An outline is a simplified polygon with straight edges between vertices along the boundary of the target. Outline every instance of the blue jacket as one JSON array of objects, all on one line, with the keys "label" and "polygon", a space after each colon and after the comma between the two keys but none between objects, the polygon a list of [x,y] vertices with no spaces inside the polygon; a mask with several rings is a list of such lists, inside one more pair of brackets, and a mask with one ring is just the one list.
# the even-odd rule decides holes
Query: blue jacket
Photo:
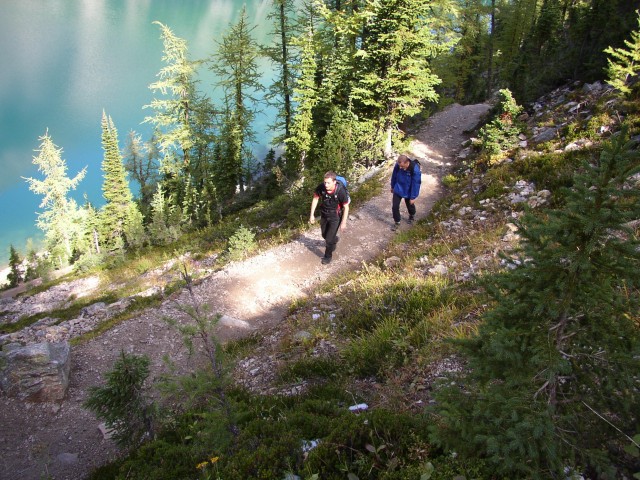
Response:
[{"label": "blue jacket", "polygon": [[391,187],[394,193],[403,198],[406,198],[412,200],[419,196],[421,183],[421,170],[418,162],[412,160],[408,170],[402,170],[397,163],[394,167],[391,179]]}]

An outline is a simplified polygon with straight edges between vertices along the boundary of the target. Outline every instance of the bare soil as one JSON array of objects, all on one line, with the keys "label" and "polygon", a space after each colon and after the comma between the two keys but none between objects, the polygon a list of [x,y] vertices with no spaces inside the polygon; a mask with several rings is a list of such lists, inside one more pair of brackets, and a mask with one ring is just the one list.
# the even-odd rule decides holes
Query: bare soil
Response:
[{"label": "bare soil", "polygon": [[[194,366],[177,332],[166,324],[164,317],[185,318],[178,306],[192,303],[186,291],[166,300],[162,307],[149,309],[89,342],[72,349],[70,383],[66,398],[60,405],[24,403],[11,398],[0,397],[0,480],[35,480],[45,478],[56,480],[74,480],[86,478],[93,469],[118,457],[119,451],[112,441],[105,438],[94,415],[82,407],[90,387],[102,384],[104,372],[109,371],[121,350],[151,357],[153,375],[159,375],[167,369],[162,359],[166,354],[185,371]],[[255,332],[266,332],[284,320],[291,302],[306,295],[337,273],[360,268],[362,264],[378,256],[396,234],[391,231],[391,196],[386,175],[383,193],[351,212],[348,228],[342,233],[331,265],[320,265],[325,246],[317,225],[291,243],[273,248],[245,261],[234,263],[199,282],[193,289],[198,302],[223,315],[217,335],[224,341],[239,338]],[[425,217],[442,192],[440,179],[449,170],[464,142],[490,107],[485,104],[462,106],[454,104],[433,117],[413,135],[412,152],[422,162],[422,192],[416,203],[418,219]],[[411,227],[403,220],[401,230]]]}]

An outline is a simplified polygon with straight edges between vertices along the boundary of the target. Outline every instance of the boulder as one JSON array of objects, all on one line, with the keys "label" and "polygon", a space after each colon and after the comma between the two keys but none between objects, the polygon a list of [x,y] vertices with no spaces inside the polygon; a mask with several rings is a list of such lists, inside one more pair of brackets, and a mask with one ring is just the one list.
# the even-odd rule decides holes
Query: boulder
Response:
[{"label": "boulder", "polygon": [[54,343],[45,342],[22,346],[13,344],[5,345],[0,353],[0,387],[7,396],[13,397],[32,402],[59,402],[64,398],[69,384],[70,362],[70,344],[66,342]]},{"label": "boulder", "polygon": [[533,143],[541,143],[553,140],[557,136],[558,129],[554,127],[547,127],[538,133],[533,139]]}]

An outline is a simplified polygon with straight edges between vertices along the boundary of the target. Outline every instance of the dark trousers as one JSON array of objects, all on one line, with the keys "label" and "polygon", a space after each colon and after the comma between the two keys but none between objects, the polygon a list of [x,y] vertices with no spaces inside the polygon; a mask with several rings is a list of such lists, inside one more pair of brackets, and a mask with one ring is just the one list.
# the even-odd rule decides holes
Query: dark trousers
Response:
[{"label": "dark trousers", "polygon": [[[400,196],[394,193],[392,201],[392,211],[394,222],[398,223],[401,219],[400,210],[400,204],[403,197]],[[408,212],[410,216],[414,216],[416,213],[416,206],[410,202],[409,198],[404,198],[405,205],[406,205]]]},{"label": "dark trousers", "polygon": [[320,222],[322,236],[325,240],[326,247],[324,256],[327,258],[331,258],[334,251],[335,251],[338,240],[337,233],[341,222],[340,218],[336,216],[335,218],[329,218],[321,217]]}]

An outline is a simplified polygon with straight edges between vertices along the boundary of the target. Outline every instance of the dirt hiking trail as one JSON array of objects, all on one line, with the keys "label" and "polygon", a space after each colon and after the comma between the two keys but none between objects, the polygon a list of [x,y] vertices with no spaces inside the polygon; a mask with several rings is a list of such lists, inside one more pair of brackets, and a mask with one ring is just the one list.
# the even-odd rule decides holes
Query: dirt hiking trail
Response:
[{"label": "dirt hiking trail", "polygon": [[[77,480],[84,479],[95,468],[117,458],[118,450],[111,440],[105,439],[94,416],[82,407],[89,387],[103,384],[103,374],[110,370],[121,350],[139,355],[146,354],[151,358],[152,377],[166,371],[162,358],[167,354],[184,372],[194,365],[178,333],[167,325],[163,318],[187,319],[178,306],[193,304],[189,294],[185,291],[164,302],[162,306],[145,310],[138,316],[120,324],[92,341],[72,348],[70,383],[66,398],[60,405],[23,403],[11,398],[0,396],[0,480]],[[396,233],[392,231],[391,202],[387,173],[382,193],[350,213],[347,229],[339,233],[340,239],[331,264],[323,266],[320,261],[325,249],[318,223],[298,238],[284,245],[273,248],[245,261],[234,263],[204,279],[192,288],[198,303],[223,316],[217,328],[220,340],[236,339],[255,332],[265,331],[284,320],[291,301],[302,297],[336,273],[356,269],[382,252]],[[410,150],[422,165],[422,191],[416,202],[418,220],[425,217],[441,194],[440,178],[447,172],[464,142],[490,107],[485,104],[462,106],[454,104],[434,116],[416,132]],[[401,203],[402,222],[400,230],[408,229],[406,207]]]}]

